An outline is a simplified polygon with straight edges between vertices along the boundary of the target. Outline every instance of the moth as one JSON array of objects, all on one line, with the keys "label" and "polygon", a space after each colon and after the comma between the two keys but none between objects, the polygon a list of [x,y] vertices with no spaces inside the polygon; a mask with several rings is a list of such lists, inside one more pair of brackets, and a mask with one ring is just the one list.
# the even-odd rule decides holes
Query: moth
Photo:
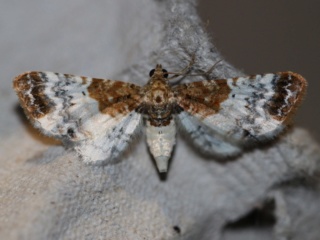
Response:
[{"label": "moth", "polygon": [[306,80],[297,73],[287,72],[222,79],[206,80],[195,82],[175,85],[171,85],[168,77],[169,73],[158,64],[150,73],[150,78],[145,86],[139,86],[132,83],[111,80],[77,76],[59,73],[30,71],[18,76],[14,79],[13,86],[20,100],[22,106],[26,114],[36,128],[40,129],[43,134],[60,139],[65,143],[71,145],[85,163],[106,163],[118,157],[128,146],[144,124],[147,143],[150,151],[155,160],[159,172],[167,172],[169,160],[176,142],[176,129],[183,130],[194,145],[206,154],[222,157],[238,156],[247,144],[271,140],[278,136],[285,128],[291,116],[304,95],[306,87]]}]

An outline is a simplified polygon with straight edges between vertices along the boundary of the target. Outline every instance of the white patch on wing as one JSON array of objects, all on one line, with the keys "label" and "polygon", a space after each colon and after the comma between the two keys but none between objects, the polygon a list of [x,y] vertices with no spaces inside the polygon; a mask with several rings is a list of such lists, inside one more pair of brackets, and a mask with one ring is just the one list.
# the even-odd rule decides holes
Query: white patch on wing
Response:
[{"label": "white patch on wing", "polygon": [[115,118],[104,114],[98,114],[86,122],[83,126],[83,130],[88,133],[88,137],[83,141],[78,142],[75,147],[75,149],[79,154],[82,159],[87,163],[92,163],[96,162],[103,163],[116,158],[126,149],[136,133],[139,131],[141,124],[141,115],[133,111],[128,114],[124,116],[119,116]]},{"label": "white patch on wing", "polygon": [[80,135],[85,133],[81,129],[81,125],[89,119],[99,113],[98,102],[90,97],[87,89],[93,80],[90,78],[86,78],[86,84],[83,84],[83,79],[80,77],[74,76],[66,78],[64,74],[57,74],[50,72],[45,72],[43,74],[44,78],[49,79],[49,81],[42,83],[46,86],[44,92],[48,98],[55,103],[54,110],[43,117],[36,120],[36,124],[46,135],[59,137],[67,135],[69,129],[78,129],[79,135],[77,140],[81,140]]},{"label": "white patch on wing", "polygon": [[238,155],[241,151],[241,148],[237,146],[227,142],[224,138],[210,129],[206,126],[202,124],[196,118],[185,112],[182,112],[176,116],[179,124],[187,134],[186,134],[193,144],[201,150],[205,154],[213,155],[221,157],[229,157]]}]

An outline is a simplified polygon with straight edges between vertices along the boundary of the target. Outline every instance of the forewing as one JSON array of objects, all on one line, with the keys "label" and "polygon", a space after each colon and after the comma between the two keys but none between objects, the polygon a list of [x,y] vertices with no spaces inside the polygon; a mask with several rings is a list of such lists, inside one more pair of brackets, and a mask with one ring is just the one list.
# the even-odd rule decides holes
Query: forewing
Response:
[{"label": "forewing", "polygon": [[174,87],[174,92],[179,106],[185,111],[196,118],[205,125],[221,136],[225,136],[228,140],[239,142],[243,140],[252,140],[261,141],[275,137],[284,128],[286,123],[302,98],[304,94],[306,86],[306,82],[304,78],[295,73],[289,72],[282,73],[259,75],[218,80],[210,80],[180,85]]},{"label": "forewing", "polygon": [[[14,81],[14,87],[20,99],[21,104],[29,118],[37,128],[39,128],[44,134],[74,143],[77,146],[85,147],[83,144],[100,146],[102,139],[105,144],[114,145],[113,137],[121,138],[117,132],[124,132],[122,141],[127,141],[127,134],[133,133],[140,123],[140,116],[134,113],[135,108],[140,104],[141,99],[139,93],[140,87],[133,84],[117,81],[108,80],[48,72],[27,72],[17,77]],[[83,151],[76,147],[77,151],[81,154],[88,151]],[[133,123],[129,122],[133,119]]]}]

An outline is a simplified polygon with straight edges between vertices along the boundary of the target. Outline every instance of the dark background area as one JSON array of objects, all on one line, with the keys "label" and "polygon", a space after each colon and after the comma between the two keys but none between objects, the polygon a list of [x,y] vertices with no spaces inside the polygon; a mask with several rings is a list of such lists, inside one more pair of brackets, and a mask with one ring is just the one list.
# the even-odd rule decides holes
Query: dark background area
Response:
[{"label": "dark background area", "polygon": [[320,70],[320,1],[312,0],[307,1],[289,0],[254,1],[250,0],[235,1],[229,0],[217,0],[213,1],[205,0],[200,0],[198,9],[204,22],[208,22],[208,31],[212,36],[215,44],[227,61],[248,74],[252,74],[285,71],[289,70],[300,74],[306,78],[309,85],[307,91],[306,97],[298,111],[295,120],[296,125],[303,127],[309,130],[318,141],[320,141]]}]

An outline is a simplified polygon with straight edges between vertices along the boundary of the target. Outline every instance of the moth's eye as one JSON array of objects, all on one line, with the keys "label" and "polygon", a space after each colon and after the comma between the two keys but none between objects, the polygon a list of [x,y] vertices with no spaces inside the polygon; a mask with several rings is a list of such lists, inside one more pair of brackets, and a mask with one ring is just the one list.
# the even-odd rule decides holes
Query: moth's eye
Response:
[{"label": "moth's eye", "polygon": [[155,69],[153,69],[149,72],[149,76],[152,77],[154,75]]},{"label": "moth's eye", "polygon": [[163,73],[164,78],[168,78],[168,71],[166,69],[162,69],[162,70],[164,74]]}]

